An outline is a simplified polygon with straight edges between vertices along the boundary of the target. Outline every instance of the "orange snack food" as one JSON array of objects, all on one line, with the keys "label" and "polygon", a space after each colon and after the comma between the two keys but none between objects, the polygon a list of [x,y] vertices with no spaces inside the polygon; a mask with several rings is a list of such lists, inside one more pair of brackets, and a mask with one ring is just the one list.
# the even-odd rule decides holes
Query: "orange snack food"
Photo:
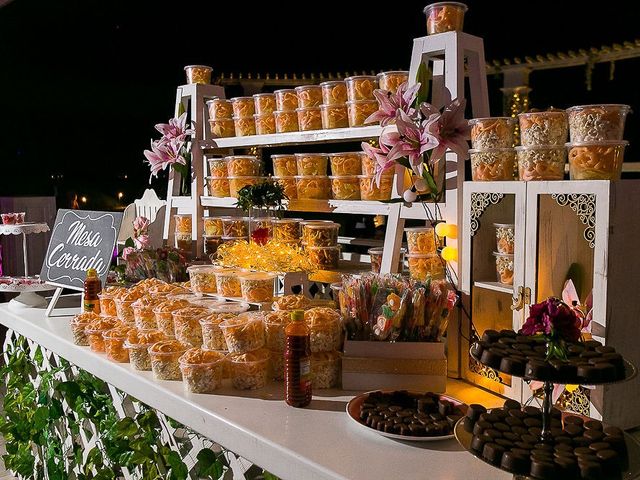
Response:
[{"label": "orange snack food", "polygon": [[213,119],[209,121],[210,129],[211,133],[214,138],[226,138],[235,136],[235,123],[233,119]]},{"label": "orange snack food", "polygon": [[264,346],[264,335],[263,320],[264,314],[260,312],[245,312],[233,318],[226,320],[220,324],[228,349],[229,353],[244,353],[253,351],[259,349]]},{"label": "orange snack food", "polygon": [[333,176],[337,176],[360,175],[362,172],[362,152],[345,152],[341,153],[333,153],[328,155],[330,163],[331,173]]},{"label": "orange snack food", "polygon": [[203,348],[209,350],[226,350],[227,346],[220,325],[223,321],[231,318],[235,318],[236,313],[215,312],[199,319],[202,332],[203,342]]},{"label": "orange snack food", "polygon": [[252,389],[260,389],[267,385],[270,375],[270,352],[266,349],[261,349],[251,352],[239,354],[230,354],[230,361],[232,368],[232,384],[233,388],[241,390]]},{"label": "orange snack food", "polygon": [[208,160],[210,172],[210,177],[217,178],[227,178],[228,174],[227,169],[227,162],[225,158],[212,158]]},{"label": "orange snack food", "polygon": [[363,126],[370,123],[366,123],[367,118],[378,110],[378,102],[375,100],[364,100],[360,101],[347,102],[349,125],[350,127]]},{"label": "orange snack food", "polygon": [[99,353],[103,353],[105,350],[103,334],[105,332],[116,327],[119,323],[116,317],[101,317],[95,320],[94,320],[87,324],[86,323],[85,331],[88,343],[92,350]]},{"label": "orange snack food", "polygon": [[514,129],[518,119],[511,117],[491,117],[489,118],[476,118],[469,121],[471,128],[471,140],[473,149],[511,148],[514,143]]},{"label": "orange snack food", "polygon": [[230,189],[229,178],[209,177],[205,177],[207,185],[209,196],[219,198],[230,197]]},{"label": "orange snack food", "polygon": [[350,176],[330,176],[329,178],[331,181],[332,195],[334,199],[343,200],[360,200],[360,184],[358,176],[354,175]]},{"label": "orange snack food", "polygon": [[348,108],[347,110],[346,104],[339,104],[337,105],[321,105],[320,109],[322,120],[322,128],[327,129],[345,128],[349,127]]},{"label": "orange snack food", "polygon": [[468,8],[465,4],[457,2],[439,2],[428,5],[424,10],[426,17],[427,34],[434,34],[452,31],[462,31],[464,19],[464,15]]},{"label": "orange snack food", "polygon": [[200,65],[190,65],[184,67],[186,74],[188,84],[210,84],[211,82],[212,67],[208,66]]},{"label": "orange snack food", "polygon": [[261,115],[272,114],[276,109],[276,102],[275,95],[270,93],[261,93],[253,95],[255,110],[255,114]]},{"label": "orange snack food", "polygon": [[299,86],[294,89],[296,93],[298,98],[298,108],[306,108],[315,107],[319,106],[322,102],[322,88],[318,85],[310,85],[306,86]]},{"label": "orange snack food", "polygon": [[379,84],[379,88],[383,90],[390,91],[391,93],[395,93],[400,85],[404,83],[408,82],[409,75],[409,71],[389,71],[377,74],[377,79]]},{"label": "orange snack food", "polygon": [[521,142],[522,146],[552,146],[550,145],[562,146],[566,142],[568,126],[567,115],[564,110],[551,110],[549,111],[522,113],[518,115],[520,130]]},{"label": "orange snack food", "polygon": [[347,100],[347,88],[344,81],[328,81],[320,83],[320,87],[322,91],[322,104],[327,105],[344,105]]},{"label": "orange snack food", "polygon": [[198,347],[202,345],[202,333],[199,320],[211,313],[210,309],[205,307],[189,306],[173,312],[173,318],[175,338],[182,343],[190,345],[194,347]]},{"label": "orange snack food", "polygon": [[154,344],[148,349],[151,360],[151,366],[155,378],[159,380],[182,380],[182,375],[180,370],[179,359],[185,351],[187,351],[190,347],[175,340],[164,340]]},{"label": "orange snack food", "polygon": [[569,156],[570,178],[573,180],[619,180],[621,177],[621,172],[625,148],[629,143],[625,141],[599,141],[601,142],[579,143],[568,144]]},{"label": "orange snack food", "polygon": [[282,89],[274,91],[276,106],[276,111],[295,111],[299,106],[297,92],[293,89]]},{"label": "orange snack food", "polygon": [[297,197],[302,200],[315,199],[330,199],[331,190],[330,179],[326,176],[314,175],[312,176],[296,176]]},{"label": "orange snack food", "polygon": [[254,176],[239,176],[237,177],[229,177],[229,196],[234,198],[238,198],[238,192],[245,186],[258,184],[264,180],[264,177]]},{"label": "orange snack food", "polygon": [[254,117],[250,116],[251,117],[233,117],[234,124],[235,130],[235,136],[239,137],[246,136],[256,135],[256,127]]},{"label": "orange snack food", "polygon": [[215,98],[206,102],[208,108],[210,120],[228,120],[232,119],[233,113],[233,109],[231,101],[226,99]]},{"label": "orange snack food", "polygon": [[184,353],[179,360],[183,381],[187,391],[194,393],[212,393],[222,385],[223,373],[223,363],[226,359],[226,355],[220,352],[204,350],[199,348],[192,348]]},{"label": "orange snack food", "polygon": [[320,107],[309,107],[307,108],[300,108],[296,109],[298,120],[299,130],[302,131],[319,130],[323,128],[322,123],[321,111]]},{"label": "orange snack food", "polygon": [[494,227],[496,228],[496,235],[497,247],[498,253],[509,254],[514,254],[514,224],[506,224],[494,223]]},{"label": "orange snack food", "polygon": [[170,300],[167,300],[157,305],[153,311],[155,315],[157,327],[162,333],[168,337],[175,337],[175,332],[173,320],[173,312],[180,309],[190,306],[190,304],[187,300],[181,299],[174,299]]},{"label": "orange snack food", "polygon": [[570,107],[566,110],[568,115],[570,142],[587,142],[617,140],[622,140],[624,131],[626,116],[630,110],[629,105],[615,104],[601,104],[597,105],[587,105]]},{"label": "orange snack food", "polygon": [[103,333],[103,337],[105,350],[108,359],[120,363],[129,363],[129,354],[128,350],[124,348],[124,344],[129,332],[133,328],[125,326],[120,326]]},{"label": "orange snack food", "polygon": [[151,330],[157,328],[155,316],[153,309],[165,299],[162,297],[151,295],[145,295],[135,301],[132,305],[136,327],[141,330]]},{"label": "orange snack food", "polygon": [[222,219],[219,217],[203,217],[204,231],[204,235],[215,236],[223,236],[223,228]]},{"label": "orange snack food", "polygon": [[254,114],[254,119],[256,134],[261,135],[271,134],[276,133],[275,120],[273,113],[267,113],[265,114]]},{"label": "orange snack food", "polygon": [[215,272],[218,294],[224,297],[230,297],[234,298],[241,297],[242,293],[240,283],[238,276],[241,272],[241,270],[229,268],[227,269],[222,269]]},{"label": "orange snack food", "polygon": [[295,155],[291,154],[280,154],[276,155],[271,155],[273,166],[274,176],[281,177],[294,176],[298,174],[296,159]]},{"label": "orange snack food", "polygon": [[225,217],[220,217],[222,222],[222,229],[223,227],[222,235],[228,237],[243,237],[248,235],[248,217],[241,217],[223,216]]},{"label": "orange snack food", "polygon": [[378,187],[373,176],[361,175],[358,176],[360,183],[360,194],[362,200],[389,200],[391,197],[393,182],[393,176],[385,176],[381,177],[380,186]]},{"label": "orange snack food", "polygon": [[279,133],[294,132],[299,131],[298,116],[297,112],[295,110],[291,111],[279,110],[274,112],[274,116],[276,125],[276,132]]},{"label": "orange snack food", "polygon": [[360,76],[352,76],[345,79],[347,90],[347,95],[349,102],[352,102],[366,100],[374,100],[373,92],[377,87],[377,80],[375,76],[369,76],[364,75]]},{"label": "orange snack food", "polygon": [[114,299],[116,308],[117,316],[120,321],[124,323],[133,324],[135,320],[132,304],[143,295],[143,291],[134,288],[127,291],[122,292]]},{"label": "orange snack food", "polygon": [[181,233],[192,233],[192,218],[190,214],[181,215],[181,214],[174,215],[175,227],[175,231]]},{"label": "orange snack food", "polygon": [[300,222],[303,219],[293,218],[285,218],[281,219],[273,219],[273,238],[275,241],[296,242],[300,240]]},{"label": "orange snack food", "polygon": [[325,176],[327,172],[328,157],[326,154],[316,153],[297,153],[295,155],[298,175],[303,176]]},{"label": "orange snack food", "polygon": [[306,310],[304,313],[305,322],[310,330],[310,348],[312,352],[327,352],[336,350],[340,348],[342,330],[340,313],[336,310],[324,307],[316,307]]},{"label": "orange snack food", "polygon": [[73,341],[75,345],[82,346],[89,346],[89,343],[86,332],[86,328],[91,322],[101,319],[99,315],[92,312],[85,312],[74,316],[70,323],[73,336]]},{"label": "orange snack food", "polygon": [[[375,176],[376,170],[376,164],[377,164],[376,160],[369,157],[363,152],[361,152],[362,173],[366,176],[371,176],[371,177]],[[382,176],[393,176],[396,170],[392,168],[383,172]]]},{"label": "orange snack food", "polygon": [[256,156],[248,155],[234,155],[225,157],[227,173],[229,177],[255,176],[259,175],[260,171],[261,162]]},{"label": "orange snack food", "polygon": [[296,180],[295,176],[273,176],[272,179],[282,185],[285,193],[289,199],[297,199],[297,189]]},{"label": "orange snack food", "polygon": [[148,349],[153,344],[166,339],[166,336],[161,332],[157,330],[139,331],[131,328],[124,343],[124,348],[128,350],[129,354],[129,360],[134,369],[142,371],[147,371],[151,370],[151,361],[149,356]]},{"label": "orange snack food", "polygon": [[516,148],[518,160],[518,170],[520,180],[526,181],[547,180],[562,180],[564,177],[564,171],[566,151],[564,147],[545,146],[525,147],[521,146]]},{"label": "orange snack food", "polygon": [[340,246],[323,247],[307,246],[304,247],[308,254],[310,262],[322,269],[333,269],[338,268],[340,257]]},{"label": "orange snack food", "polygon": [[408,252],[411,254],[417,253],[424,254],[435,254],[437,249],[437,245],[435,231],[433,227],[414,227],[412,228],[406,228],[405,230],[407,241]]},{"label": "orange snack food", "polygon": [[511,254],[503,254],[495,252],[493,254],[496,259],[496,264],[497,278],[500,283],[507,285],[513,285],[514,265],[513,260],[514,256]]},{"label": "orange snack food", "polygon": [[506,181],[513,180],[516,169],[516,151],[512,148],[491,148],[493,149],[479,150],[470,149],[469,154],[471,159],[472,181]]},{"label": "orange snack food", "polygon": [[244,118],[251,118],[255,113],[255,105],[253,97],[235,97],[230,100],[232,105],[233,111],[233,117]]},{"label": "orange snack food", "polygon": [[308,246],[324,247],[337,246],[339,227],[340,229],[340,224],[330,221],[309,221],[302,224],[302,233],[303,243]]},{"label": "orange snack food", "polygon": [[117,316],[117,313],[114,300],[115,296],[126,289],[119,287],[115,287],[111,286],[103,289],[102,292],[98,295],[100,306],[100,313],[102,316],[106,316],[110,317]]},{"label": "orange snack food", "polygon": [[274,292],[274,283],[277,277],[275,274],[259,272],[252,272],[240,275],[241,290],[243,299],[248,302],[267,302],[272,300]]},{"label": "orange snack food", "polygon": [[442,279],[445,275],[445,269],[443,261],[437,253],[431,254],[423,254],[418,253],[414,254],[407,254],[406,257],[408,262],[410,277],[423,282],[427,280],[427,278],[436,279]]}]

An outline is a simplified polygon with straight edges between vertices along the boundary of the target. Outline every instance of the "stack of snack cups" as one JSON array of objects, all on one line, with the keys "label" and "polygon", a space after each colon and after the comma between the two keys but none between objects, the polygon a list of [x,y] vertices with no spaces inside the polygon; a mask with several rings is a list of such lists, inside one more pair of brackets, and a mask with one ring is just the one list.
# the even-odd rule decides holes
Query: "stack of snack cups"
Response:
[{"label": "stack of snack cups", "polygon": [[210,129],[211,133],[214,138],[222,138],[235,136],[235,128],[233,120],[233,110],[231,102],[228,100],[219,98],[215,98],[206,102],[208,108]]},{"label": "stack of snack cups", "polygon": [[383,90],[388,91],[392,93],[396,93],[400,85],[408,82],[409,76],[409,71],[388,71],[386,72],[382,72],[377,75],[378,84],[380,89]]},{"label": "stack of snack cups", "polygon": [[236,97],[231,99],[231,102],[233,110],[233,117],[235,132],[235,137],[256,135],[256,127],[254,119],[255,110],[255,106],[253,97]]},{"label": "stack of snack cups", "polygon": [[329,177],[331,181],[332,194],[334,199],[343,200],[360,200],[361,197],[359,176],[361,176],[362,170],[362,152],[346,152],[342,153],[337,153],[329,154],[330,167],[332,176]]},{"label": "stack of snack cups", "polygon": [[248,155],[234,155],[225,157],[227,165],[227,171],[230,189],[230,197],[238,198],[238,191],[248,185],[254,185],[261,182],[263,178],[259,176],[261,168],[261,162],[256,156]]},{"label": "stack of snack cups", "polygon": [[437,251],[437,239],[433,227],[414,227],[405,229],[407,241],[408,252],[406,256],[408,262],[410,277],[420,281],[425,281],[429,278],[434,279],[443,279],[445,276],[445,266],[443,261]]},{"label": "stack of snack cups", "polygon": [[157,328],[156,318],[153,309],[160,303],[164,301],[164,297],[156,295],[147,294],[134,301],[132,305],[135,324],[136,328],[140,330],[152,330]]},{"label": "stack of snack cups", "polygon": [[297,174],[296,178],[297,199],[304,200],[329,199],[331,191],[331,186],[327,171],[328,158],[327,154],[319,153],[295,153],[298,176]]},{"label": "stack of snack cups", "polygon": [[282,185],[286,194],[289,199],[297,199],[296,177],[298,174],[296,159],[295,154],[278,154],[271,156],[274,174],[273,179]]},{"label": "stack of snack cups", "polygon": [[496,230],[496,251],[494,255],[496,262],[497,277],[499,282],[508,285],[513,285],[514,246],[515,232],[514,224],[493,223]]},{"label": "stack of snack cups", "polygon": [[377,162],[375,158],[371,158],[364,152],[360,152],[363,175],[359,176],[361,200],[389,200],[391,197],[395,168],[391,168],[384,171],[381,176],[380,185],[378,186],[375,181],[376,166]]},{"label": "stack of snack cups", "polygon": [[276,108],[275,95],[271,93],[261,93],[253,95],[255,110],[254,118],[256,129],[256,134],[260,135],[276,133],[275,124],[275,118],[273,114]]},{"label": "stack of snack cups", "polygon": [[92,312],[84,312],[74,316],[70,323],[70,326],[72,331],[74,344],[80,346],[89,346],[86,330],[86,327],[92,322],[101,318],[100,316]]},{"label": "stack of snack cups", "polygon": [[477,118],[470,120],[472,149],[469,150],[471,161],[472,181],[512,181],[516,175],[516,151],[514,147],[514,132],[517,119],[510,117],[489,117],[487,118]]},{"label": "stack of snack cups", "polygon": [[328,81],[320,84],[322,95],[322,102],[320,108],[322,119],[322,128],[329,129],[344,128],[349,127],[349,122],[347,106],[347,89],[344,81]]},{"label": "stack of snack cups", "polygon": [[246,312],[221,322],[219,327],[222,331],[229,352],[232,369],[232,386],[237,389],[258,389],[263,387],[267,384],[270,377],[270,351],[264,348],[265,342],[263,320],[265,315],[261,312]]},{"label": "stack of snack cups", "polygon": [[340,314],[338,310],[322,307],[315,307],[305,311],[304,315],[305,321],[310,330],[311,368],[313,389],[325,389],[340,386],[341,356],[339,352],[342,342],[342,327]]},{"label": "stack of snack cups", "polygon": [[525,181],[550,180],[562,180],[564,176],[564,171],[566,160],[566,143],[568,126],[567,115],[564,110],[550,110],[548,111],[522,113],[518,115],[520,131],[521,146],[516,147],[518,160],[519,179]]},{"label": "stack of snack cups", "polygon": [[570,138],[570,142],[566,144],[568,151],[570,179],[575,180],[620,180],[625,147],[629,144],[623,138],[626,117],[631,108],[627,105],[617,104],[592,105],[576,106],[567,109]]},{"label": "stack of snack cups", "polygon": [[179,309],[172,312],[174,327],[175,338],[182,343],[195,347],[200,347],[202,344],[202,333],[200,323],[200,319],[210,314],[211,310],[206,307],[190,305],[192,306]]},{"label": "stack of snack cups", "polygon": [[283,89],[274,91],[276,105],[276,109],[273,113],[275,121],[276,132],[279,133],[294,132],[299,131],[298,117],[297,110],[299,106],[297,92],[293,89]]},{"label": "stack of snack cups", "polygon": [[266,313],[264,318],[265,340],[265,347],[269,350],[272,368],[273,379],[276,381],[282,381],[284,378],[284,354],[286,339],[285,328],[292,321],[291,316],[291,311],[287,310],[280,310]]},{"label": "stack of snack cups", "polygon": [[300,241],[301,230],[300,223],[304,220],[300,218],[282,218],[282,219],[273,219],[273,240],[282,243],[294,245],[298,245]]},{"label": "stack of snack cups", "polygon": [[137,289],[121,290],[116,297],[114,297],[115,306],[118,320],[123,324],[134,325],[135,323],[135,318],[133,308],[133,303],[143,295],[142,291]]},{"label": "stack of snack cups", "polygon": [[203,232],[204,244],[204,253],[212,258],[211,256],[216,254],[218,246],[222,243],[222,238],[223,232],[222,225],[222,221],[220,217],[203,217],[204,233]]},{"label": "stack of snack cups", "polygon": [[176,248],[185,252],[191,252],[192,242],[192,214],[174,214],[175,228],[175,242]]},{"label": "stack of snack cups", "polygon": [[85,331],[86,341],[93,352],[104,353],[105,349],[103,334],[121,324],[116,317],[99,317],[85,324]]},{"label": "stack of snack cups", "polygon": [[248,225],[249,219],[246,217],[222,216],[221,218],[223,230],[221,239],[223,243],[231,243],[237,241],[248,241],[249,237],[249,230]]},{"label": "stack of snack cups", "polygon": [[142,371],[151,371],[151,361],[149,355],[148,350],[154,343],[168,339],[160,330],[130,330],[124,343],[124,348],[128,350],[129,361],[134,369]]},{"label": "stack of snack cups", "polygon": [[211,175],[206,177],[209,196],[214,197],[221,198],[230,196],[229,183],[227,169],[227,161],[223,158],[213,158],[208,160]]},{"label": "stack of snack cups", "polygon": [[325,270],[338,268],[340,256],[340,247],[337,242],[338,238],[339,224],[333,222],[319,221],[303,222],[302,234],[304,247],[308,254],[310,261],[320,269]]},{"label": "stack of snack cups", "polygon": [[375,76],[354,76],[346,78],[347,94],[348,99],[347,104],[349,127],[364,126],[367,118],[378,110],[378,103],[373,94],[374,91],[377,87],[377,80]]},{"label": "stack of snack cups", "polygon": [[298,99],[299,106],[296,110],[300,132],[301,131],[319,130],[323,128],[320,106],[322,102],[322,88],[318,85],[309,85],[305,86],[300,86],[295,88]]}]

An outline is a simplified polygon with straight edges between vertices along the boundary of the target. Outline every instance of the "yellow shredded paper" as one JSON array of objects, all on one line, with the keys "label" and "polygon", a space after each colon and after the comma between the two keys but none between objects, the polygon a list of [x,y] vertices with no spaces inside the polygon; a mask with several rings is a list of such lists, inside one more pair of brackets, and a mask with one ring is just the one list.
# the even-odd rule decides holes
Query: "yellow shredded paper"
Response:
[{"label": "yellow shredded paper", "polygon": [[307,255],[297,246],[274,241],[270,241],[263,245],[241,241],[237,241],[233,243],[221,245],[217,251],[217,262],[224,266],[234,267],[267,272],[311,272],[317,269],[309,260]]}]

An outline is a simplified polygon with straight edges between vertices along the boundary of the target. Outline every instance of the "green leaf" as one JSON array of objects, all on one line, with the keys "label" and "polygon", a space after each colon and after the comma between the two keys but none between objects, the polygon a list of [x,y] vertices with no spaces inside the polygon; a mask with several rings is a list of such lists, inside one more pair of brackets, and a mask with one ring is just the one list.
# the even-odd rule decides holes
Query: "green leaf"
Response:
[{"label": "green leaf", "polygon": [[61,393],[67,401],[73,401],[70,403],[75,404],[75,399],[82,396],[82,392],[77,382],[71,381],[66,381],[58,384],[55,388],[55,390]]},{"label": "green leaf", "polygon": [[46,406],[41,406],[36,409],[34,414],[32,422],[33,428],[37,431],[41,430],[48,424],[49,416],[49,408]]},{"label": "green leaf", "polygon": [[116,425],[116,432],[118,436],[126,437],[130,437],[135,435],[138,430],[137,426],[133,419],[129,417],[125,417],[119,421]]},{"label": "green leaf", "polygon": [[198,473],[199,477],[207,477],[216,480],[220,478],[224,471],[222,463],[218,459],[215,453],[210,449],[206,448],[199,451],[197,455],[198,465]]},{"label": "green leaf", "polygon": [[183,102],[180,102],[178,106],[178,117],[184,113],[185,113],[186,110]]},{"label": "green leaf", "polygon": [[131,237],[128,237],[125,242],[124,247],[130,247],[132,248],[136,245]]},{"label": "green leaf", "polygon": [[438,188],[432,176],[428,171],[427,169],[423,169],[423,173],[422,175],[428,186],[432,194],[436,195],[440,192],[438,192]]},{"label": "green leaf", "polygon": [[56,420],[62,417],[64,413],[62,403],[57,398],[51,398],[49,405],[49,420]]},{"label": "green leaf", "polygon": [[419,66],[416,78],[416,82],[421,84],[417,94],[416,101],[417,106],[421,105],[423,102],[427,102],[428,100],[430,88],[430,81],[432,76],[431,71],[427,66],[425,62],[421,62],[420,66]]},{"label": "green leaf", "polygon": [[263,476],[264,480],[280,480],[279,477],[276,476],[265,470],[263,472]]},{"label": "green leaf", "polygon": [[105,467],[97,472],[97,473],[93,478],[93,480],[114,480],[117,478],[114,472],[111,468],[107,467]]},{"label": "green leaf", "polygon": [[167,464],[171,467],[170,474],[172,475],[169,477],[173,480],[186,480],[188,475],[188,471],[186,466],[182,460],[178,452],[172,450],[167,457]]}]

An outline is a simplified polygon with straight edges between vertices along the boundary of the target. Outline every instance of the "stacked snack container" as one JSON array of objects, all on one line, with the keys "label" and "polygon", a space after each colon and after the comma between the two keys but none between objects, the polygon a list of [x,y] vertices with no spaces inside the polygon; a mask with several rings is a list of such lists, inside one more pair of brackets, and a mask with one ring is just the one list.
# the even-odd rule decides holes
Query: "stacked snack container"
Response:
[{"label": "stacked snack container", "polygon": [[302,242],[308,254],[310,261],[320,269],[324,270],[337,268],[340,257],[340,247],[337,242],[338,238],[339,224],[333,222],[321,221],[311,221],[302,223]]},{"label": "stacked snack container", "polygon": [[289,199],[297,199],[296,177],[298,172],[295,154],[279,154],[271,156],[274,174],[273,179],[282,185],[286,194]]},{"label": "stacked snack container", "polygon": [[547,180],[562,180],[564,176],[564,168],[566,161],[566,153],[565,144],[567,136],[567,113],[563,110],[551,110],[547,111],[523,113],[518,115],[520,130],[521,146],[516,147],[518,162],[518,173],[520,180],[526,181]]},{"label": "stacked snack container", "polygon": [[375,99],[373,93],[377,86],[377,77],[364,75],[349,77],[345,79],[347,90],[347,107],[349,127],[365,126],[367,118],[378,110],[378,103]]},{"label": "stacked snack container", "polygon": [[216,98],[206,102],[208,109],[210,130],[213,137],[218,138],[233,137],[235,134],[235,128],[233,120],[233,109],[230,101],[225,99]]},{"label": "stacked snack container", "polygon": [[327,175],[328,155],[321,153],[295,153],[298,176],[295,176],[296,182],[297,198],[303,200],[329,199],[331,194],[331,186],[329,177]]},{"label": "stacked snack container", "polygon": [[222,197],[230,197],[229,182],[225,158],[214,158],[208,160],[210,171],[210,176],[206,177],[209,196],[221,198]]},{"label": "stacked snack container", "polygon": [[259,159],[255,156],[249,155],[233,155],[225,157],[231,197],[237,198],[239,190],[248,185],[254,185],[263,181],[263,177],[260,177],[261,163]]},{"label": "stacked snack container", "polygon": [[340,200],[360,200],[361,197],[359,176],[362,174],[362,160],[363,152],[345,152],[343,153],[337,153],[329,154],[330,167],[332,176],[330,176],[332,192],[333,198]]},{"label": "stacked snack container", "polygon": [[275,118],[273,113],[276,109],[275,95],[271,93],[261,93],[253,95],[255,110],[255,114],[253,115],[256,129],[256,134],[260,135],[276,133]]},{"label": "stacked snack container", "polygon": [[434,279],[442,279],[445,275],[445,269],[444,262],[437,252],[438,243],[433,227],[416,227],[405,229],[407,241],[408,252],[406,256],[409,268],[410,277],[420,281],[425,281],[429,278]]},{"label": "stacked snack container", "polygon": [[514,242],[515,232],[515,228],[514,224],[509,224],[493,223],[496,230],[496,250],[493,255],[495,256],[497,277],[498,282],[507,285],[513,285],[513,279]]},{"label": "stacked snack container", "polygon": [[233,108],[233,118],[235,130],[235,136],[248,136],[256,134],[256,125],[254,120],[255,106],[253,97],[236,97],[231,99],[231,103]]},{"label": "stacked snack container", "polygon": [[276,104],[276,109],[273,113],[275,121],[276,131],[278,133],[282,133],[299,131],[297,110],[299,106],[297,92],[293,89],[281,89],[274,92]]},{"label": "stacked snack container", "polygon": [[345,128],[349,126],[347,103],[347,91],[345,81],[328,81],[320,84],[322,95],[322,102],[320,109],[322,120],[322,128],[327,129]]},{"label": "stacked snack container", "polygon": [[516,173],[516,152],[514,148],[514,131],[517,120],[511,117],[492,117],[488,118],[478,118],[470,120],[472,149],[469,150],[471,160],[472,176],[473,181],[505,181],[514,180]]},{"label": "stacked snack container", "polygon": [[305,321],[310,331],[311,367],[313,388],[322,389],[337,387],[340,383],[341,361],[340,351],[342,340],[342,328],[340,315],[337,310],[321,307],[307,309],[304,314]]},{"label": "stacked snack container", "polygon": [[300,86],[295,88],[296,94],[298,98],[298,107],[296,110],[298,121],[300,131],[318,130],[323,128],[320,105],[322,102],[322,88],[317,85],[308,85],[306,86]]}]

